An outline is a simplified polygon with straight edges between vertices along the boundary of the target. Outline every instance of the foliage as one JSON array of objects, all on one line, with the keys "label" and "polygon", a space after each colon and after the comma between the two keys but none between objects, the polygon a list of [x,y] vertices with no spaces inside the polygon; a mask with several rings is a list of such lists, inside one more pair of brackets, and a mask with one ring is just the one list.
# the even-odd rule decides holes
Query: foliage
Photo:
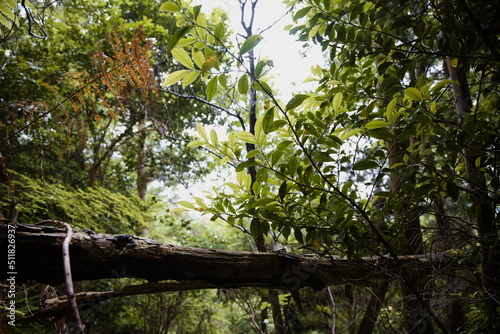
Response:
[{"label": "foliage", "polygon": [[[198,139],[190,143],[191,147],[203,146],[221,157],[221,164],[228,163],[235,166],[235,181],[226,183],[205,200],[196,197],[194,203],[180,202],[185,209],[200,210],[247,230],[257,241],[261,234],[297,243],[322,255],[336,255],[358,258],[363,256],[386,255],[396,262],[399,255],[450,252],[464,257],[485,274],[472,284],[467,273],[461,273],[464,285],[454,292],[481,290],[486,301],[476,305],[485,312],[490,332],[497,327],[498,305],[494,298],[500,291],[497,283],[499,258],[497,225],[498,191],[499,96],[497,87],[500,61],[496,33],[488,29],[496,25],[493,14],[499,9],[494,5],[480,2],[444,1],[436,3],[375,1],[364,3],[314,0],[310,1],[290,1],[297,24],[290,29],[301,41],[319,43],[328,54],[327,64],[313,68],[311,81],[317,81],[316,92],[298,94],[285,104],[280,103],[267,83],[245,66],[240,57],[255,47],[260,36],[250,35],[236,51],[217,43],[217,31],[207,31],[195,8],[181,10],[189,28],[178,31],[191,44],[182,46],[183,63],[189,68],[194,62],[198,44],[210,55],[222,48],[240,70],[236,84],[221,84],[222,72],[199,70],[206,80],[229,92],[237,88],[244,95],[253,87],[272,103],[260,111],[253,129],[229,132],[223,140],[216,132],[197,125]],[[411,289],[403,296],[419,300],[404,317],[406,322],[423,309],[430,314],[436,327],[446,330],[442,321],[436,316],[441,310],[428,304],[413,279],[404,270],[400,279]],[[183,75],[171,74],[167,79],[166,86],[183,80]],[[206,91],[207,100],[212,98],[213,91]],[[438,286],[444,282],[437,279],[433,282]],[[416,324],[407,323],[408,330]]]},{"label": "foliage", "polygon": [[50,220],[65,221],[77,228],[83,228],[103,233],[124,233],[141,234],[143,230],[149,223],[159,221],[165,222],[174,218],[161,217],[158,210],[160,206],[154,203],[154,199],[146,204],[132,194],[122,194],[99,187],[80,189],[74,189],[56,181],[35,179],[31,179],[22,175],[14,174],[15,179],[9,187],[3,186],[2,192],[4,193],[0,206],[5,215],[13,208],[17,212],[19,221],[34,224],[44,220]]},{"label": "foliage", "polygon": [[[157,178],[170,182],[193,178],[198,170],[203,174],[208,168],[201,163],[195,170],[198,157],[191,151],[177,149],[178,143],[189,139],[189,134],[184,131],[185,125],[195,121],[212,122],[215,116],[203,107],[193,108],[191,101],[182,101],[170,95],[158,92],[156,82],[166,67],[176,66],[170,57],[165,56],[164,49],[172,22],[169,17],[155,11],[156,1],[131,2],[123,1],[109,7],[106,1],[83,2],[77,1],[50,7],[46,26],[52,38],[44,41],[24,36],[15,43],[11,40],[4,43],[0,58],[3,64],[0,78],[3,96],[0,106],[3,110],[0,127],[3,163],[11,169],[38,177],[42,174],[52,174],[55,170],[71,186],[94,185],[117,187],[127,190],[141,183],[146,184]],[[142,175],[134,176],[138,165],[144,166]],[[41,162],[32,164],[29,159],[36,156]],[[146,19],[141,13],[156,13]],[[44,154],[50,155],[47,164]],[[87,173],[74,173],[76,169]],[[155,49],[150,48],[154,39]]]}]

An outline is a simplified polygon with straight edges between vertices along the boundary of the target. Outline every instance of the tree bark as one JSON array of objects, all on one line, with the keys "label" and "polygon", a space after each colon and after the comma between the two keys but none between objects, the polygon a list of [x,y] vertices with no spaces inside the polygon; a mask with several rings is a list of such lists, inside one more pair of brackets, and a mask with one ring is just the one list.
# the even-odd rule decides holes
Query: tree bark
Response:
[{"label": "tree bark", "polygon": [[[153,282],[168,280],[175,280],[184,283],[183,289],[189,290],[190,282],[196,289],[205,288],[223,288],[256,287],[297,290],[308,285],[319,291],[328,285],[338,285],[349,284],[361,286],[369,285],[376,281],[397,279],[400,269],[390,257],[354,259],[333,258],[327,259],[308,256],[300,256],[283,252],[253,252],[218,250],[168,245],[153,240],[127,235],[110,235],[94,233],[90,231],[75,230],[70,248],[71,269],[74,281],[129,277],[141,278]],[[15,276],[18,283],[30,280],[48,284],[57,284],[64,283],[64,275],[62,263],[62,244],[67,232],[63,229],[54,227],[7,223],[0,223],[0,244],[6,247],[8,225],[14,225],[16,229],[15,238]],[[443,257],[439,260],[428,256],[402,256],[399,260],[406,269],[424,276],[431,273],[436,267],[449,265],[452,259]],[[5,280],[11,275],[10,270],[3,270],[0,279]]]},{"label": "tree bark", "polygon": [[389,282],[384,282],[375,285],[372,293],[374,293],[370,299],[366,310],[357,332],[359,334],[369,334],[373,333],[377,319],[383,305],[385,297],[389,287]]}]

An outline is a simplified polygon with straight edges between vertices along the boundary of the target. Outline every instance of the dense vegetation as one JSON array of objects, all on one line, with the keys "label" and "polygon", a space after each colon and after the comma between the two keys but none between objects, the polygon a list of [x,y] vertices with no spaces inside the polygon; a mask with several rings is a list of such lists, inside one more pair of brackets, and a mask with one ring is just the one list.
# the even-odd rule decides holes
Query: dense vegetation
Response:
[{"label": "dense vegetation", "polygon": [[[254,27],[254,17],[259,15],[258,0],[240,0],[242,33],[234,40],[223,11],[205,14],[202,7],[180,2],[143,1],[75,1],[52,4],[9,1],[0,7],[1,48],[0,53],[0,149],[2,162],[0,207],[6,219],[30,224],[51,218],[100,232],[146,235],[159,241],[218,249],[280,251],[283,245],[292,253],[331,259],[342,257],[356,262],[368,257],[382,259],[380,265],[400,266],[402,257],[425,257],[435,264],[433,272],[424,276],[402,266],[392,281],[365,280],[364,284],[331,286],[320,291],[298,290],[226,289],[142,295],[109,300],[83,310],[82,317],[89,332],[202,333],[321,333],[325,332],[374,333],[497,333],[500,327],[500,248],[498,230],[500,171],[500,105],[498,82],[500,78],[499,7],[494,1],[443,0],[439,1],[374,1],[285,0],[294,24],[287,28],[302,44],[319,44],[325,55],[324,62],[311,69],[315,90],[296,92],[289,101],[280,101],[272,81],[273,61],[258,58],[254,50],[266,35],[267,27]],[[234,180],[216,188],[206,197],[181,202],[175,209],[160,196],[159,179],[165,187],[197,181],[211,171],[234,174]],[[78,291],[105,291],[140,282],[119,280],[78,283]],[[26,316],[40,297],[40,286],[30,284],[17,292]],[[36,318],[22,325],[51,333],[46,320]],[[58,293],[58,288],[43,286],[43,299]],[[53,321],[58,331],[65,332],[64,316]],[[199,219],[182,212],[188,210],[204,214]]]}]

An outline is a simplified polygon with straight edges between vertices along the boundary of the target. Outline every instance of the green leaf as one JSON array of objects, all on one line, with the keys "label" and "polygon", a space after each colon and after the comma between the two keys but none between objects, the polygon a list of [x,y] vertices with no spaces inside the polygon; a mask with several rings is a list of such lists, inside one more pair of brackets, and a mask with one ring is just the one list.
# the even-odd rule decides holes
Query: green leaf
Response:
[{"label": "green leaf", "polygon": [[263,131],[263,119],[264,118],[260,117],[255,121],[254,133],[259,145],[262,146],[266,137]]},{"label": "green leaf", "polygon": [[396,107],[397,99],[395,98],[388,103],[385,114],[387,120],[392,123],[394,119],[393,120],[394,111],[395,105]]},{"label": "green leaf", "polygon": [[183,19],[178,19],[176,22],[176,27],[181,27],[185,25],[186,23],[187,22]]},{"label": "green leaf", "polygon": [[174,48],[171,52],[173,57],[180,63],[189,68],[190,69],[194,69],[194,65],[191,59],[188,54],[184,49],[180,48]]},{"label": "green leaf", "polygon": [[378,120],[371,120],[373,121],[369,121],[365,126],[366,128],[372,130],[370,129],[375,129],[387,127],[389,124],[384,121]]},{"label": "green leaf", "polygon": [[15,8],[17,5],[17,0],[7,0],[5,1],[10,8]]},{"label": "green leaf", "polygon": [[260,227],[263,234],[267,236],[269,232],[270,228],[270,226],[269,222],[265,221],[261,221],[260,223]]},{"label": "green leaf", "polygon": [[370,11],[371,10],[376,7],[372,2],[365,2],[363,8],[363,12],[365,12],[365,13]]},{"label": "green leaf", "polygon": [[209,208],[208,207],[204,202],[202,198],[198,197],[193,197],[193,198],[196,202],[196,204],[200,207],[196,209],[199,210],[199,208],[201,208],[205,210]]},{"label": "green leaf", "polygon": [[285,225],[285,226],[282,227],[281,232],[283,236],[286,239],[284,240],[288,240],[289,234],[290,236],[291,229],[290,227]]},{"label": "green leaf", "polygon": [[288,172],[290,177],[294,177],[296,173],[297,169],[299,165],[299,159],[295,155],[290,158],[290,159],[287,166],[288,168]]},{"label": "green leaf", "polygon": [[192,44],[196,42],[197,41],[196,37],[192,36],[187,36],[180,39],[175,46],[179,47],[183,46],[187,46]]},{"label": "green leaf", "polygon": [[203,146],[207,144],[206,141],[200,140],[194,140],[190,142],[189,142],[187,146],[188,147],[194,147]]},{"label": "green leaf", "polygon": [[303,103],[303,101],[309,97],[309,95],[303,94],[299,94],[294,96],[293,96],[287,104],[286,106],[286,110],[291,110],[298,107],[299,106]]},{"label": "green leaf", "polygon": [[275,198],[262,197],[264,198],[259,198],[255,204],[255,206],[265,206],[274,202],[277,203],[274,199]]},{"label": "green leaf", "polygon": [[338,29],[337,32],[337,39],[343,42],[346,38],[346,25],[341,24]]},{"label": "green leaf", "polygon": [[188,25],[190,26],[186,26],[177,31],[170,39],[167,45],[167,52],[171,52],[175,47],[181,38],[190,31],[193,27],[192,25]]},{"label": "green leaf", "polygon": [[195,71],[190,71],[189,73],[185,75],[182,81],[182,86],[184,90],[188,85],[189,85],[195,81],[198,77],[200,73],[201,72]]},{"label": "green leaf", "polygon": [[375,196],[387,198],[395,197],[394,193],[386,191],[380,191],[375,193]]},{"label": "green leaf", "polygon": [[267,63],[267,61],[260,60],[255,67],[255,77],[258,78],[261,76],[263,69]]},{"label": "green leaf", "polygon": [[271,163],[274,167],[276,165],[283,155],[284,152],[280,150],[277,150],[273,152],[271,158]]},{"label": "green leaf", "polygon": [[304,244],[303,236],[301,231],[300,228],[294,228],[294,235],[296,239],[299,243]]},{"label": "green leaf", "polygon": [[250,226],[250,232],[253,238],[255,239],[259,238],[261,232],[260,227],[259,220],[255,219],[252,219]]},{"label": "green leaf", "polygon": [[202,66],[202,73],[205,73],[215,66],[217,62],[218,58],[218,56],[217,55],[213,55],[206,60]]},{"label": "green leaf", "polygon": [[236,131],[235,134],[237,138],[247,143],[256,144],[257,144],[257,141],[254,135],[246,131]]},{"label": "green leaf", "polygon": [[352,129],[345,131],[341,132],[339,136],[339,138],[343,141],[363,131],[363,130],[359,128],[354,128],[356,129]]},{"label": "green leaf", "polygon": [[383,75],[387,70],[393,63],[394,62],[386,62],[388,61],[384,62],[378,66],[378,71],[379,75]]},{"label": "green leaf", "polygon": [[199,14],[200,14],[201,8],[202,6],[201,5],[197,5],[197,6],[192,7],[193,13],[193,17],[194,15],[195,21],[197,19]]},{"label": "green leaf", "polygon": [[433,190],[434,189],[434,185],[432,184],[425,184],[423,185],[422,185],[413,190],[413,195],[416,199],[417,201],[420,199],[428,197],[432,189]]},{"label": "green leaf", "polygon": [[451,198],[455,201],[457,201],[459,197],[460,190],[456,184],[452,182],[448,182],[446,185],[446,191],[450,197]]},{"label": "green leaf", "polygon": [[273,126],[272,127],[271,132],[284,127],[288,124],[285,120],[277,120],[273,122]]},{"label": "green leaf", "polygon": [[246,159],[250,159],[255,157],[256,156],[260,154],[260,150],[259,149],[255,149],[250,151],[246,154]]},{"label": "green leaf", "polygon": [[310,6],[308,7],[303,8],[298,11],[297,12],[294,16],[294,20],[297,20],[303,17],[308,14],[308,13],[313,7]]},{"label": "green leaf", "polygon": [[379,167],[378,163],[372,160],[362,160],[357,162],[353,165],[353,169],[356,170],[366,170],[370,169],[377,168]]},{"label": "green leaf", "polygon": [[232,159],[228,156],[224,156],[220,161],[219,163],[221,167],[222,166],[225,165],[225,164],[231,160]]},{"label": "green leaf", "polygon": [[374,138],[379,139],[385,140],[391,138],[395,137],[394,133],[393,133],[386,128],[378,128],[369,131],[369,135]]},{"label": "green leaf", "polygon": [[266,83],[260,80],[254,82],[252,88],[258,91],[260,91],[266,94],[272,94],[272,91],[269,85]]},{"label": "green leaf", "polygon": [[245,73],[244,75],[242,75],[238,81],[238,92],[241,94],[245,94],[248,92],[249,86],[248,77]]},{"label": "green leaf", "polygon": [[185,201],[180,201],[176,203],[186,208],[190,209],[194,209],[196,208],[195,205],[189,202]]},{"label": "green leaf", "polygon": [[182,212],[188,211],[188,209],[179,207],[175,208],[172,208],[170,211],[171,213]]},{"label": "green leaf", "polygon": [[271,109],[268,109],[263,117],[263,129],[264,133],[268,134],[268,133],[272,132],[273,128],[274,114],[274,108],[269,108]]},{"label": "green leaf", "polygon": [[338,92],[334,97],[332,101],[332,106],[336,114],[338,112],[341,106],[343,98],[343,94],[342,92]]},{"label": "green leaf", "polygon": [[223,88],[227,88],[227,78],[225,74],[223,73],[219,75],[218,76],[218,80],[220,84]]},{"label": "green leaf", "polygon": [[210,137],[213,145],[216,147],[218,146],[218,137],[216,131],[213,129],[211,129],[210,133]]},{"label": "green leaf", "polygon": [[206,27],[207,25],[206,17],[205,13],[201,12],[202,13],[199,13],[196,19],[196,23],[200,26],[202,27]]},{"label": "green leaf", "polygon": [[217,25],[214,30],[214,34],[216,38],[220,41],[221,41],[225,38],[224,37],[226,30],[225,26],[222,22],[218,24]]},{"label": "green leaf", "polygon": [[276,148],[276,151],[283,151],[287,148],[293,144],[294,144],[294,142],[290,140],[286,140],[279,143]]},{"label": "green leaf", "polygon": [[217,91],[218,82],[217,77],[214,77],[208,82],[206,92],[207,100],[210,101],[212,100],[215,95]]},{"label": "green leaf", "polygon": [[193,60],[200,70],[202,67],[206,60],[204,55],[203,52],[198,49],[194,48],[193,48],[191,53],[192,57]]},{"label": "green leaf", "polygon": [[207,134],[205,129],[204,128],[200,123],[196,123],[196,129],[201,138],[205,139],[203,140],[208,140]]},{"label": "green leaf", "polygon": [[420,101],[424,100],[423,99],[422,93],[417,88],[413,87],[408,87],[405,92],[406,96],[413,100]]},{"label": "green leaf", "polygon": [[252,50],[256,45],[260,43],[260,41],[264,38],[260,35],[253,35],[249,37],[248,37],[242,45],[240,51],[240,55],[242,55]]},{"label": "green leaf", "polygon": [[176,3],[172,2],[166,2],[162,4],[159,9],[160,12],[176,12],[180,10],[179,6]]},{"label": "green leaf", "polygon": [[165,79],[162,84],[163,87],[166,87],[174,84],[178,82],[183,79],[184,76],[189,72],[191,72],[188,70],[178,70],[180,71],[176,71],[168,75]]},{"label": "green leaf", "polygon": [[[258,162],[253,159],[247,159],[246,161],[239,163],[236,167],[236,172],[244,172],[247,168],[255,166],[258,166]],[[253,152],[255,150],[253,150],[249,152]]]},{"label": "green leaf", "polygon": [[261,183],[265,181],[267,179],[268,175],[268,170],[264,168],[262,168],[258,170],[256,174],[256,182],[260,182]]},{"label": "green leaf", "polygon": [[435,85],[432,87],[431,92],[432,94],[436,94],[440,93],[441,88],[444,86],[449,85],[455,82],[454,81],[454,80],[449,79],[445,79],[440,81]]},{"label": "green leaf", "polygon": [[316,137],[320,137],[321,135],[317,128],[313,125],[309,123],[304,123],[304,129],[310,134]]},{"label": "green leaf", "polygon": [[287,183],[288,182],[284,181],[279,188],[278,194],[280,199],[283,200],[287,193]]}]

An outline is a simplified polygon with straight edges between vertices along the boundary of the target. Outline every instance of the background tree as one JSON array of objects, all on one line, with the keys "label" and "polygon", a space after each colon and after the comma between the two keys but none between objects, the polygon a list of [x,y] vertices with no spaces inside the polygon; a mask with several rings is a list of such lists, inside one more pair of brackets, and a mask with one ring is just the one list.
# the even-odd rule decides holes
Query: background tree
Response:
[{"label": "background tree", "polygon": [[[146,199],[147,186],[154,180],[161,180],[166,184],[186,183],[209,170],[209,164],[200,160],[200,155],[180,144],[192,137],[185,127],[195,122],[212,123],[218,117],[201,105],[160,92],[157,88],[163,72],[180,66],[165,51],[175,23],[172,17],[158,11],[158,4],[153,1],[127,2],[75,1],[54,4],[43,11],[44,30],[48,38],[42,39],[19,32],[2,35],[1,51],[0,148],[2,163],[1,212],[8,218],[26,223],[34,223],[47,219],[66,221],[75,227],[92,229],[97,232],[142,234],[147,230],[150,236],[174,243],[187,243],[222,248],[226,243],[239,242],[236,238],[230,240],[221,237],[226,232],[211,229],[169,212],[168,204],[160,200],[159,191],[152,190]],[[143,309],[159,307],[162,299],[136,297],[134,301],[135,308],[127,306],[128,300],[108,304],[98,310],[91,308],[85,315],[87,327],[94,332],[107,332],[104,322],[88,327],[94,320],[110,318],[114,307],[124,311],[115,315],[138,313]],[[210,319],[213,312],[202,305],[211,305],[216,293],[180,294],[167,298],[174,308],[183,309],[187,306]],[[39,305],[40,285],[33,285],[19,291],[20,302],[24,296],[31,302],[19,311],[28,314]],[[129,333],[130,328],[149,328],[147,318],[128,318],[120,322],[117,316],[114,329]],[[191,332],[204,327],[197,320],[178,315],[172,326],[180,331]],[[119,287],[115,281],[101,285],[83,285],[81,289],[98,289],[111,286]],[[201,88],[200,84],[194,82],[187,90],[195,92]],[[223,13],[218,13],[217,20],[224,21]],[[41,332],[40,324],[32,324]],[[158,326],[164,319],[155,319]],[[18,24],[26,28],[26,22]]]},{"label": "background tree", "polygon": [[[156,82],[153,72],[159,78],[163,68],[175,66],[170,58],[164,59],[162,48],[167,44],[168,29],[173,23],[170,18],[152,9],[157,5],[153,2],[129,3],[121,2],[112,7],[104,2],[75,2],[54,8],[47,20],[48,33],[53,36],[50,40],[42,41],[26,36],[18,41],[10,40],[4,45],[7,62],[2,74],[4,124],[2,152],[8,167],[20,171],[29,167],[30,173],[51,172],[52,168],[66,176],[70,185],[85,185],[113,183],[122,187],[161,177],[165,180],[181,179],[189,174],[189,163],[195,158],[187,151],[177,153],[172,150],[176,142],[186,140],[184,125],[195,121],[210,122],[215,117],[202,108],[190,108],[191,101],[181,101],[164,94],[153,93]],[[12,158],[13,152],[19,153],[26,151],[15,145],[33,145],[33,152],[51,154],[51,163],[34,164]],[[162,141],[162,148],[148,149],[138,132],[147,133],[149,143]],[[74,168],[87,170],[89,175],[72,180]],[[158,13],[144,22],[138,14],[147,11]],[[130,178],[126,173],[148,170],[148,175]],[[43,132],[47,128],[58,128],[59,138]],[[29,143],[21,142],[17,133],[20,129]],[[149,45],[153,39],[157,42],[155,50]],[[133,146],[138,151],[120,149]],[[119,155],[112,153],[120,151],[124,159],[118,159]],[[58,152],[53,147],[56,142],[60,148]],[[32,43],[42,43],[41,48]],[[197,170],[204,171],[201,164]],[[17,74],[23,72],[24,78]],[[137,162],[142,157],[145,161]],[[113,87],[108,85],[120,83]]]}]

